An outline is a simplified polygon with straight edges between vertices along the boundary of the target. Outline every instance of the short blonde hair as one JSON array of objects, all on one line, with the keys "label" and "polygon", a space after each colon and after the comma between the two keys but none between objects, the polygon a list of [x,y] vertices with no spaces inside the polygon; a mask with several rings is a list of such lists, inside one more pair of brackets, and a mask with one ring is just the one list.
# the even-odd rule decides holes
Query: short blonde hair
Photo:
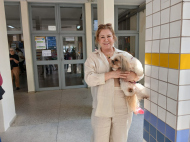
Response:
[{"label": "short blonde hair", "polygon": [[98,46],[98,41],[100,32],[104,29],[109,29],[111,32],[113,36],[114,41],[116,42],[117,40],[117,38],[114,31],[112,27],[112,24],[110,23],[106,23],[108,24],[101,24],[98,26],[98,30],[96,32],[96,40],[95,41]]}]

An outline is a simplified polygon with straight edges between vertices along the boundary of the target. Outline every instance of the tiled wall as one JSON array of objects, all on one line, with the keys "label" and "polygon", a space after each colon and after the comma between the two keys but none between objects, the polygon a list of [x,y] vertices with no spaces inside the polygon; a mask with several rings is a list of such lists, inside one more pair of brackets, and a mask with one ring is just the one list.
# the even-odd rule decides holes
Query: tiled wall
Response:
[{"label": "tiled wall", "polygon": [[144,135],[144,142],[189,142],[190,128],[190,0],[146,0],[146,31],[145,54],[145,86],[151,95],[149,99],[145,100],[145,104]]}]

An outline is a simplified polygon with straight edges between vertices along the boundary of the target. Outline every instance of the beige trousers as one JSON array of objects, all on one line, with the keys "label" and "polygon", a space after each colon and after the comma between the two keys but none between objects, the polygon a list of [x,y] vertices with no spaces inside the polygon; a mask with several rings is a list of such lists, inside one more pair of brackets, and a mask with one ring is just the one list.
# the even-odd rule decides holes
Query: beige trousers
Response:
[{"label": "beige trousers", "polygon": [[96,117],[95,114],[95,108],[93,109],[91,117],[92,128],[93,130],[92,142],[127,142],[128,135],[128,131],[130,127],[132,121],[132,117],[133,113],[128,111],[128,108],[126,103],[124,94],[122,90],[118,89],[118,87],[115,87],[114,105],[115,115],[114,117]]},{"label": "beige trousers", "polygon": [[12,80],[13,82],[13,75],[15,78],[15,83],[16,87],[19,87],[19,67],[13,67],[12,71],[11,69]]}]

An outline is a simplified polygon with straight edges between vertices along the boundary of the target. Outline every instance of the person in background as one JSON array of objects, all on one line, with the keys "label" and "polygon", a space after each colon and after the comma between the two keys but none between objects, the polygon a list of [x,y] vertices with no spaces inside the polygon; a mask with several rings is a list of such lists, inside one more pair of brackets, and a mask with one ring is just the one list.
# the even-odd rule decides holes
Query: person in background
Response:
[{"label": "person in background", "polygon": [[18,48],[16,48],[17,55],[19,56],[19,66],[21,73],[25,73],[23,72],[26,71],[23,66],[24,62],[25,62],[25,58],[22,51]]},{"label": "person in background", "polygon": [[16,90],[19,90],[20,89],[19,84],[19,56],[15,54],[15,52],[13,48],[11,48],[9,49],[10,53],[10,60],[11,70],[12,79],[13,81],[13,77],[14,75],[15,79]]}]

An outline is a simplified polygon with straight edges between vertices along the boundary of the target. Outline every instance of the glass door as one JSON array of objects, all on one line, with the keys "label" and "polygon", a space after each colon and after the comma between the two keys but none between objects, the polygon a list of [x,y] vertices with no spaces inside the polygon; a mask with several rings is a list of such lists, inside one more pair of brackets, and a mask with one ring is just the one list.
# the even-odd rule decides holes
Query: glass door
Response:
[{"label": "glass door", "polygon": [[61,70],[62,78],[62,89],[71,88],[77,88],[86,87],[86,84],[84,80],[84,69],[85,55],[84,40],[84,36],[82,35],[77,35],[79,36],[73,35],[69,35],[65,36],[61,36],[61,58],[62,72]]}]

